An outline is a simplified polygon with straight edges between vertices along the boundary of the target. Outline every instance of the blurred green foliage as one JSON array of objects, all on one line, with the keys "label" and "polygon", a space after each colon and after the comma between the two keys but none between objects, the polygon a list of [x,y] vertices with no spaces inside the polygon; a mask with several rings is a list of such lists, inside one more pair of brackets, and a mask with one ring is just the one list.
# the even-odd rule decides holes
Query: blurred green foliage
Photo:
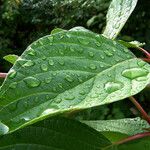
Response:
[{"label": "blurred green foliage", "polygon": [[[105,26],[106,15],[110,0],[1,0],[0,3],[0,67],[0,71],[7,72],[11,66],[11,64],[2,59],[5,55],[12,54],[20,55],[25,49],[28,45],[40,37],[45,35],[50,34],[51,30],[55,28],[60,28],[69,29],[75,26],[83,26],[97,33],[101,33]],[[130,18],[119,36],[119,38],[127,41],[138,40],[141,42],[146,42],[145,48],[150,49],[150,11],[149,7],[150,5],[150,1],[146,0],[139,0],[136,8],[134,12]],[[112,119],[128,117],[133,117],[131,110],[136,115],[137,113],[134,109],[132,104],[126,100],[124,101],[105,106],[87,110],[81,113],[79,118],[88,119]],[[145,97],[147,100],[149,96],[147,90],[137,96],[142,99],[142,103],[145,107],[148,102],[145,101]],[[142,57],[141,53],[137,51],[133,52],[140,57]],[[147,106],[147,111],[150,110]]]}]

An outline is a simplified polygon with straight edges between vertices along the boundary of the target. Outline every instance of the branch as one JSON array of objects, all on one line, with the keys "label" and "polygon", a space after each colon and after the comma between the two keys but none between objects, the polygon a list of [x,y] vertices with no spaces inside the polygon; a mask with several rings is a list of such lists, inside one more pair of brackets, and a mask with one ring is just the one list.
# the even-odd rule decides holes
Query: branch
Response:
[{"label": "branch", "polygon": [[139,111],[145,120],[150,124],[150,116],[148,116],[148,115],[142,107],[137,101],[134,97],[129,97],[129,98]]},{"label": "branch", "polygon": [[137,48],[144,53],[147,57],[148,58],[150,59],[150,53],[148,52],[144,49],[140,47]]},{"label": "branch", "polygon": [[7,74],[8,73],[0,73],[0,78],[6,78]]},{"label": "branch", "polygon": [[139,139],[150,136],[150,132],[145,132],[143,133],[137,134],[126,138],[122,140],[115,143],[114,142],[115,145],[124,144],[124,143],[138,139]]}]

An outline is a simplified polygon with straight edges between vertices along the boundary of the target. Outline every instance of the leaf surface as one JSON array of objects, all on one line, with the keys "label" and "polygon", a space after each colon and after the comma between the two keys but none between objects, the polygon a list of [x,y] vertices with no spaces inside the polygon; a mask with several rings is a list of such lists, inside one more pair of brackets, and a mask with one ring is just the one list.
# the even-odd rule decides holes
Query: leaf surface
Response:
[{"label": "leaf surface", "polygon": [[0,138],[0,150],[13,150],[11,149],[18,150],[71,150],[99,150],[104,147],[108,146],[110,143],[104,136],[93,129],[87,126],[86,125],[76,121],[60,117],[55,117],[38,123],[20,130],[8,135],[6,135]]},{"label": "leaf surface", "polygon": [[128,19],[134,9],[136,5],[138,0],[112,0],[112,1],[108,10],[107,15],[106,23],[106,27],[103,33],[105,36],[111,39],[112,39],[116,38],[119,33]]},{"label": "leaf surface", "polygon": [[102,132],[105,131],[118,132],[129,135],[133,135],[139,133],[141,133],[145,131],[144,129],[148,128],[150,127],[148,123],[147,122],[143,120],[138,117],[139,118],[129,119],[131,118],[126,119],[112,120],[104,120],[88,121],[81,121],[84,123],[97,130],[98,131]]},{"label": "leaf surface", "polygon": [[100,35],[78,28],[76,28],[69,31],[63,31],[43,37],[31,44],[19,58],[9,72],[8,75],[0,89],[0,119],[1,123],[0,128],[7,126],[11,132],[27,125],[38,121],[47,117],[66,112],[69,112],[114,102],[125,98],[140,92],[150,81],[150,65],[136,58],[127,48],[114,41],[108,39]]}]

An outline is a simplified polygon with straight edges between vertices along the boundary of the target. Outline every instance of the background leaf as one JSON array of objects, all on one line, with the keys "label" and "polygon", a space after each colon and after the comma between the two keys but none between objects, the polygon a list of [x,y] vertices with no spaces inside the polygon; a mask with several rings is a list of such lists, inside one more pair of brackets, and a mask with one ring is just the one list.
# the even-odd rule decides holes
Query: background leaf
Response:
[{"label": "background leaf", "polygon": [[129,135],[133,135],[139,133],[141,133],[145,131],[144,129],[150,127],[148,123],[145,121],[139,118],[136,118],[132,119],[127,119],[111,120],[104,120],[88,121],[81,121],[93,128],[101,132],[104,131],[118,132]]},{"label": "background leaf", "polygon": [[3,57],[4,59],[12,64],[14,64],[18,58],[18,56],[13,54],[8,54],[10,55],[7,55]]},{"label": "background leaf", "polygon": [[3,124],[9,128],[9,132],[11,132],[27,125],[38,121],[47,117],[65,112],[70,112],[117,101],[138,93],[150,82],[150,66],[141,60],[136,58],[127,48],[114,41],[108,39],[100,35],[84,30],[80,28],[76,28],[69,31],[64,31],[54,34],[46,36],[36,41],[30,45],[17,61],[10,71],[0,90],[0,119]]},{"label": "background leaf", "polygon": [[0,138],[0,149],[3,150],[13,150],[11,149],[20,150],[68,150],[72,149],[73,150],[99,150],[104,147],[109,145],[110,143],[103,135],[97,132],[93,129],[79,122],[65,118],[59,117],[55,117],[38,123],[31,126],[18,131],[14,133]]},{"label": "background leaf", "polygon": [[136,5],[138,0],[112,0],[112,1],[109,7],[107,14],[106,27],[103,33],[105,36],[111,39],[112,39],[116,38],[119,33],[128,19],[134,9]]}]

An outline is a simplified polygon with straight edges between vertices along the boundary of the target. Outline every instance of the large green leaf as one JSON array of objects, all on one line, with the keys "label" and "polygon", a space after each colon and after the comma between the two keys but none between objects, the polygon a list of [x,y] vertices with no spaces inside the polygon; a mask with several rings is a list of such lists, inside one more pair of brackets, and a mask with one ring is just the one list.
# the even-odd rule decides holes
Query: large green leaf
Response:
[{"label": "large green leaf", "polygon": [[46,36],[38,40],[31,44],[16,62],[9,72],[0,90],[0,113],[1,129],[9,128],[9,132],[16,130],[22,127],[35,122],[49,116],[62,113],[68,111],[73,111],[113,102],[133,95],[141,91],[150,81],[150,66],[141,60],[136,58],[127,48],[114,41],[108,39],[100,35],[90,32],[87,30],[80,30],[76,28],[69,31],[64,31],[54,34]]},{"label": "large green leaf", "polygon": [[5,136],[0,138],[0,150],[52,150],[98,150],[111,144],[103,135],[97,132],[93,129],[79,122],[72,120],[64,118],[56,117],[58,118],[53,118],[37,123],[39,124],[34,124],[34,126],[30,126],[21,130],[17,131],[16,132],[9,135],[5,135]]},{"label": "large green leaf", "polygon": [[132,119],[128,119],[112,120],[104,120],[88,121],[81,121],[93,128],[101,132],[103,131],[107,131],[118,132],[129,135],[133,135],[139,133],[141,133],[145,131],[144,129],[148,128],[150,127],[148,123],[146,121],[142,120],[139,118],[136,118]]},{"label": "large green leaf", "polygon": [[134,9],[136,5],[138,0],[112,0],[112,1],[108,10],[107,14],[106,27],[103,33],[106,37],[113,39],[116,38],[116,37],[119,33],[128,19]]}]

